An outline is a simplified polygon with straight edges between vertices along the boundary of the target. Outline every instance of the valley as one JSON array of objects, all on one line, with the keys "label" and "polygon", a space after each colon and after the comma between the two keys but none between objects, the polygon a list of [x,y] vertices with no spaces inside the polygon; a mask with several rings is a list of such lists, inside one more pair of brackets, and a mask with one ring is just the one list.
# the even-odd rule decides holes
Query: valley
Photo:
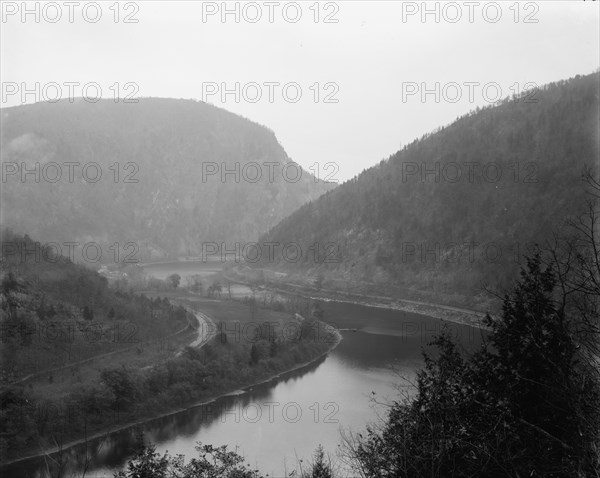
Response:
[{"label": "valley", "polygon": [[[598,468],[598,313],[599,129],[599,71],[540,86],[533,105],[527,92],[469,112],[416,140],[337,187],[306,172],[288,156],[271,129],[202,101],[147,97],[132,106],[112,101],[39,103],[2,109],[2,222],[0,230],[0,358],[0,473],[10,477],[227,478],[313,478],[402,476],[591,476]],[[19,173],[32,167],[35,178],[47,176],[53,163],[70,164],[75,160],[115,173],[108,178],[30,182]],[[250,175],[259,165],[302,171],[297,180],[277,175]],[[130,164],[137,180],[120,180]],[[220,455],[225,467],[214,471]]]},{"label": "valley", "polygon": [[[318,443],[308,439],[316,433],[320,436],[319,443],[334,448],[339,441],[339,425],[360,427],[376,416],[369,409],[370,398],[364,393],[365,385],[382,398],[392,396],[396,390],[393,385],[400,373],[411,379],[421,362],[420,349],[442,331],[443,321],[419,314],[323,298],[311,299],[323,311],[322,320],[342,330],[340,342],[333,340],[320,355],[305,364],[293,365],[286,370],[249,384],[235,386],[215,400],[205,399],[201,403],[182,405],[177,409],[145,421],[122,425],[110,434],[91,437],[85,445],[91,461],[87,476],[105,476],[120,466],[131,456],[121,451],[133,447],[141,430],[164,450],[175,446],[190,453],[196,440],[206,441],[206,437],[221,437],[225,444],[234,433],[241,452],[253,456],[262,470],[271,470],[272,476],[280,476],[296,459],[292,451],[307,457]],[[248,315],[248,309],[226,299],[207,299],[182,290],[163,294],[169,300],[201,311],[217,323],[223,320],[230,340],[249,340],[256,322],[277,320],[278,315],[269,309],[257,308],[254,322]],[[174,272],[200,273],[215,268],[214,264],[177,262],[148,265],[160,277]],[[482,339],[479,331],[469,326],[447,323],[452,335],[467,348],[476,348]],[[65,471],[75,471],[82,463],[82,445],[61,452],[69,464]],[[45,465],[43,460],[33,458],[11,466],[7,470],[23,469],[37,477]],[[307,302],[306,295],[266,288],[260,292],[265,299],[275,293],[277,298],[295,296],[303,308]],[[252,289],[236,289],[237,298],[251,297]],[[254,440],[257,425],[261,430],[261,441]],[[294,419],[296,410],[301,410],[301,417]],[[278,446],[262,447],[267,442]],[[290,436],[298,437],[290,443]]]}]

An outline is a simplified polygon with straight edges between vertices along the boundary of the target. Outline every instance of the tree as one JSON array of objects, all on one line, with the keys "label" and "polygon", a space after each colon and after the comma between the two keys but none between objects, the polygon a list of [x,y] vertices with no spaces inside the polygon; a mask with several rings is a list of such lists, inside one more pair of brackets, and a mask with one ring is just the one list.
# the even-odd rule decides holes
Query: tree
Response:
[{"label": "tree", "polygon": [[332,468],[331,461],[326,459],[324,450],[321,444],[319,444],[314,454],[314,460],[311,466],[309,471],[301,473],[302,478],[333,478],[333,472]]},{"label": "tree", "polygon": [[486,316],[485,324],[491,331],[482,350],[465,359],[450,338],[444,334],[434,342],[438,349],[437,359],[426,355],[425,369],[418,374],[416,400],[393,403],[388,419],[379,427],[370,426],[365,437],[351,435],[347,440],[350,457],[365,476],[532,476],[575,477],[600,476],[600,315],[600,244],[598,233],[600,214],[600,182],[588,171],[583,175],[591,196],[584,214],[570,221],[568,230],[556,235],[550,247],[529,257],[513,290],[504,296],[501,317]]},{"label": "tree", "polygon": [[120,368],[106,369],[101,372],[100,376],[102,381],[114,396],[114,401],[113,405],[116,410],[121,410],[135,401],[138,396],[138,389],[135,377],[132,371],[123,366]]},{"label": "tree", "polygon": [[196,274],[191,277],[192,282],[190,288],[194,293],[198,294],[202,294],[203,289],[203,285],[200,274]]},{"label": "tree", "polygon": [[14,316],[16,309],[18,305],[18,301],[14,293],[20,290],[20,287],[17,279],[15,275],[11,270],[4,277],[0,286],[2,293],[6,299],[7,307],[9,316]]},{"label": "tree", "polygon": [[2,293],[7,297],[11,292],[19,290],[19,284],[14,273],[11,271],[9,271],[2,280],[1,287]]},{"label": "tree", "polygon": [[306,318],[302,321],[300,325],[299,336],[299,340],[310,341],[317,341],[319,337],[319,324],[315,316],[310,318]]},{"label": "tree", "polygon": [[482,366],[475,368],[475,384],[480,387],[479,395],[482,402],[486,393],[496,398],[488,401],[488,406],[504,409],[518,433],[510,439],[511,446],[524,446],[528,453],[513,461],[518,470],[535,469],[542,475],[564,471],[584,473],[591,471],[594,459],[593,446],[597,445],[600,423],[596,404],[600,402],[599,384],[581,364],[582,357],[578,352],[579,346],[575,339],[576,318],[567,314],[561,305],[563,297],[556,291],[557,281],[553,264],[543,267],[539,254],[527,260],[527,269],[521,272],[521,279],[511,295],[505,296],[501,320],[486,319],[486,324],[493,329],[489,347],[479,356]]},{"label": "tree", "polygon": [[204,445],[199,442],[195,448],[198,454],[198,458],[193,458],[185,464],[184,455],[173,457],[167,453],[161,455],[155,451],[155,447],[142,445],[136,456],[127,464],[127,470],[115,473],[115,478],[178,478],[182,477],[189,478],[260,478],[261,476],[257,470],[250,469],[248,465],[244,463],[244,458],[232,451],[228,451],[226,446],[215,447],[211,445]]},{"label": "tree", "polygon": [[257,302],[256,298],[257,286],[255,285],[251,285],[250,288],[252,293],[251,304],[250,302],[251,310],[251,320],[253,323],[255,319]]},{"label": "tree", "polygon": [[[591,170],[587,169],[583,174],[583,181],[588,190],[588,199],[585,212],[576,218],[569,220],[567,224],[570,234],[566,236],[555,236],[549,248],[549,262],[556,264],[556,274],[562,294],[562,302],[560,307],[578,317],[577,340],[588,356],[588,363],[600,363],[600,229],[600,181],[594,177]],[[600,369],[596,367],[592,368],[600,374]]]},{"label": "tree", "polygon": [[270,344],[269,349],[269,355],[270,357],[274,357],[276,356],[279,349],[279,344],[276,338],[272,337],[269,343]]},{"label": "tree", "polygon": [[47,318],[48,314],[48,308],[46,305],[45,294],[43,294],[39,304],[36,310],[37,315],[40,320],[43,321]]},{"label": "tree", "polygon": [[218,294],[219,298],[221,296],[222,288],[221,284],[218,282],[214,282],[208,289],[208,293],[209,297],[212,297]]},{"label": "tree", "polygon": [[175,273],[173,274],[172,274],[167,277],[167,281],[170,282],[171,286],[175,289],[179,286],[181,280],[181,276],[179,274]]},{"label": "tree", "polygon": [[256,344],[252,344],[250,352],[250,364],[253,365],[258,363],[261,357],[260,356],[260,351]]},{"label": "tree", "polygon": [[48,318],[52,319],[55,315],[56,317],[56,311],[54,305],[50,305],[50,307],[46,310],[46,314]]},{"label": "tree", "polygon": [[487,316],[485,323],[491,329],[489,340],[474,356],[464,358],[448,335],[443,334],[435,340],[438,356],[425,355],[425,369],[418,373],[416,400],[394,403],[387,420],[380,430],[370,426],[365,437],[350,452],[366,476],[398,476],[402,477],[449,476],[463,477],[472,476],[597,476],[600,471],[598,448],[600,441],[600,385],[595,374],[591,373],[575,339],[576,318],[566,315],[553,266],[544,266],[539,254],[529,259],[514,290],[504,298],[501,318]]},{"label": "tree", "polygon": [[82,311],[83,318],[90,321],[93,320],[94,316],[94,313],[92,308],[85,305]]},{"label": "tree", "polygon": [[143,446],[143,444],[136,457],[129,461],[127,467],[127,471],[122,471],[114,474],[115,478],[165,478],[169,476],[174,476],[168,474],[170,470],[171,460],[167,454],[161,455],[155,451],[155,445]]}]

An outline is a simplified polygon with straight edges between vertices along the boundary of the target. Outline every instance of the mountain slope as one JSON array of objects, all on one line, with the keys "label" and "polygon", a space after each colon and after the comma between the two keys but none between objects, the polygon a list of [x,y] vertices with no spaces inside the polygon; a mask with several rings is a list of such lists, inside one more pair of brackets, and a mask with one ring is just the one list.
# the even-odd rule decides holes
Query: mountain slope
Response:
[{"label": "mountain slope", "polygon": [[[298,182],[291,182],[298,172],[271,130],[216,107],[196,101],[146,98],[136,103],[115,103],[111,99],[90,103],[80,99],[73,102],[40,103],[1,110],[3,178],[2,205],[3,225],[47,241],[95,241],[101,244],[135,242],[139,247],[137,258],[150,259],[149,255],[192,255],[201,252],[202,243],[211,241],[232,243],[256,240],[258,236],[308,200],[314,199],[332,187],[304,171]],[[274,162],[272,179],[263,163]],[[221,177],[221,170],[235,171],[236,166],[239,173]],[[260,169],[243,167],[252,162],[259,164]],[[288,181],[283,174],[283,166],[292,163],[287,171]],[[33,171],[37,168],[39,172],[21,176],[25,169]],[[98,169],[103,173],[95,182]],[[260,172],[260,181],[252,182]],[[53,181],[60,172],[60,180]]]},{"label": "mountain slope", "polygon": [[119,289],[109,287],[107,279],[84,266],[75,264],[65,257],[54,257],[44,261],[34,254],[20,254],[24,250],[33,251],[36,244],[27,236],[22,237],[7,231],[0,231],[0,353],[2,365],[0,369],[0,385],[6,385],[31,374],[39,374],[44,371],[65,366],[99,355],[129,348],[151,340],[163,339],[184,329],[194,318],[186,313],[182,307],[175,308],[166,300],[154,300]]},{"label": "mountain slope", "polygon": [[[482,284],[505,285],[513,275],[523,254],[535,243],[543,244],[568,216],[581,212],[585,194],[581,181],[583,167],[597,167],[599,150],[598,73],[548,85],[533,95],[511,98],[496,106],[475,111],[409,145],[389,158],[295,212],[262,237],[260,241],[295,242],[302,248],[303,258],[295,263],[279,254],[271,261],[263,261],[259,266],[294,273],[325,276],[325,287],[344,287],[361,282],[381,291],[391,284],[441,294],[459,294],[472,297],[480,291]],[[320,256],[315,258],[315,244],[319,244]]]}]

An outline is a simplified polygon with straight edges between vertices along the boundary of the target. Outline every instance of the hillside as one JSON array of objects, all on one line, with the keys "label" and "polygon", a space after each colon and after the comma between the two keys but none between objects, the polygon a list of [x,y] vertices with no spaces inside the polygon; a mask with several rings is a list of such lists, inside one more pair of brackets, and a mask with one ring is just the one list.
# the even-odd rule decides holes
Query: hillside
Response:
[{"label": "hillside", "polygon": [[[301,208],[261,237],[261,241],[297,242],[303,251],[302,261],[283,260],[283,254],[275,254],[273,261],[263,260],[259,267],[288,273],[287,281],[321,277],[317,284],[334,289],[372,290],[393,294],[399,291],[418,291],[455,303],[474,303],[483,285],[506,286],[515,273],[524,253],[531,252],[533,243],[544,244],[569,216],[582,212],[585,194],[580,178],[584,168],[598,166],[599,143],[598,90],[600,76],[596,73],[547,85],[535,93],[504,100],[501,104],[475,111],[407,146],[379,164]],[[315,257],[315,244],[319,246],[320,256]]]},{"label": "hillside", "polygon": [[[267,230],[304,203],[315,198],[332,187],[304,171],[297,182],[292,182],[297,174],[295,162],[286,172],[289,180],[284,177],[283,167],[291,162],[272,131],[251,121],[205,103],[187,100],[145,98],[136,103],[116,103],[110,99],[92,103],[79,99],[72,102],[43,103],[2,109],[1,158],[3,163],[2,224],[20,233],[26,233],[45,241],[84,243],[94,241],[101,244],[104,262],[112,254],[104,249],[117,242],[122,253],[131,253],[139,260],[152,260],[167,256],[199,255],[203,242],[233,243],[256,240],[259,234]],[[230,174],[222,178],[221,170],[235,171],[237,166],[239,175]],[[257,163],[262,168],[251,167],[243,168],[249,163]],[[126,249],[123,245],[129,242],[137,244]]]},{"label": "hillside", "polygon": [[[268,379],[316,360],[338,343],[339,337],[332,328],[318,321],[316,314],[300,321],[297,313],[301,306],[311,310],[309,302],[291,300],[271,302],[269,308],[241,300],[223,301],[175,287],[138,294],[114,284],[110,287],[106,278],[82,265],[73,263],[67,258],[32,254],[36,244],[29,238],[4,230],[0,232],[0,424],[0,463],[32,454],[44,454],[61,446],[118,428],[196,404]],[[209,326],[210,319],[200,324],[197,311],[200,305],[214,320],[214,329]],[[240,322],[252,327],[252,334],[240,334]],[[2,469],[3,476],[22,476],[16,464],[18,471]],[[136,265],[127,269],[132,274]]]},{"label": "hillside", "polygon": [[[175,308],[166,300],[154,300],[119,289],[109,287],[107,279],[82,265],[75,264],[65,257],[53,257],[49,261],[31,254],[20,254],[26,250],[34,250],[34,242],[27,236],[14,235],[9,231],[2,231],[0,238],[0,283],[0,355],[2,363],[0,370],[0,386],[16,382],[28,376],[36,376],[52,370],[71,365],[98,355],[142,346],[149,341],[157,341],[186,330],[195,319],[182,308]],[[47,381],[49,374],[43,376]]]}]

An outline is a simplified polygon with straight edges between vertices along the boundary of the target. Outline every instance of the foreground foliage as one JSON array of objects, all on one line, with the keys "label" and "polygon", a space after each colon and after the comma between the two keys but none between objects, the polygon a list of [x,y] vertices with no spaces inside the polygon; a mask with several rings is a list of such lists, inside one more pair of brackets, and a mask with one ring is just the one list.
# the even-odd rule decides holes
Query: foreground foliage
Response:
[{"label": "foreground foliage", "polygon": [[429,477],[434,476],[468,477],[477,476],[517,477],[528,476],[564,477],[571,476],[599,476],[600,390],[597,372],[585,358],[576,339],[576,328],[579,324],[556,299],[557,278],[553,267],[543,265],[541,257],[537,255],[528,261],[513,292],[505,297],[501,319],[486,318],[486,324],[492,331],[488,344],[471,358],[464,358],[450,338],[443,334],[434,342],[440,354],[436,357],[426,356],[426,367],[418,374],[418,396],[412,403],[394,403],[387,421],[381,429],[372,426],[354,449],[354,458],[365,476]]},{"label": "foreground foliage", "polygon": [[199,443],[195,448],[198,453],[198,458],[193,458],[186,464],[183,455],[172,456],[167,453],[161,455],[156,452],[154,445],[142,446],[136,457],[129,461],[126,471],[122,471],[114,474],[115,478],[256,478],[260,477],[258,470],[251,470],[242,457],[233,451],[228,451],[226,446],[216,447]]},{"label": "foreground foliage", "polygon": [[[258,470],[250,468],[242,456],[233,451],[227,450],[227,446],[216,447],[199,442],[195,448],[198,454],[198,458],[191,458],[186,464],[184,455],[171,456],[167,452],[162,455],[158,453],[153,445],[142,445],[137,454],[128,464],[126,470],[115,473],[114,478],[259,478],[263,476]],[[323,448],[319,445],[314,454],[314,460],[305,470],[300,467],[300,473],[294,471],[289,475],[301,478],[333,478],[331,462],[326,459]]]}]

